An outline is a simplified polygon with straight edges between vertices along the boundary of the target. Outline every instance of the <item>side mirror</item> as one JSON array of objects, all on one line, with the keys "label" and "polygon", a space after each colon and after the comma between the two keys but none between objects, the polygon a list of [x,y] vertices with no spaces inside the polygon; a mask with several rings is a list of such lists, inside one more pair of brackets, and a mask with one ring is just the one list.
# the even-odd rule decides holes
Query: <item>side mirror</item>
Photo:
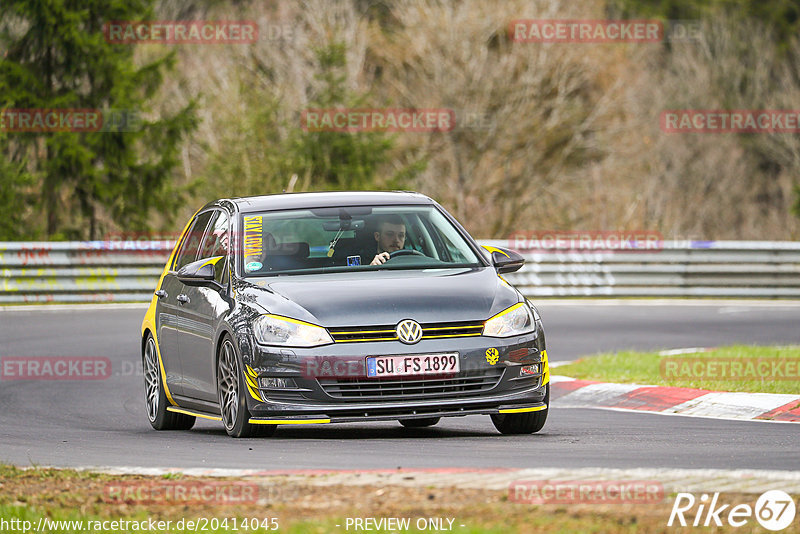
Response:
[{"label": "side mirror", "polygon": [[524,257],[515,251],[508,249],[497,247],[488,247],[487,250],[491,252],[492,263],[499,274],[515,272],[519,270],[524,265],[525,261]]},{"label": "side mirror", "polygon": [[177,272],[177,278],[183,283],[190,286],[219,286],[215,279],[215,269],[214,260],[204,259],[187,264]]}]

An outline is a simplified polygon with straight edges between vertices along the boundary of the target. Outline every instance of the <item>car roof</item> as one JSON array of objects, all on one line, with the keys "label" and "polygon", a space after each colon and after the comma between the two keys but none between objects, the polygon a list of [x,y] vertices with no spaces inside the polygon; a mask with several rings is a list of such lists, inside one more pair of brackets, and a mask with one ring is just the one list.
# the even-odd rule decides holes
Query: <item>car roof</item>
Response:
[{"label": "car roof", "polygon": [[426,205],[435,204],[432,199],[422,194],[411,191],[393,191],[389,192],[371,191],[353,191],[349,192],[321,192],[299,193],[286,193],[258,196],[223,199],[211,202],[206,206],[217,205],[226,202],[234,203],[240,212],[268,211],[273,210],[313,208],[364,205],[406,205],[411,204]]}]

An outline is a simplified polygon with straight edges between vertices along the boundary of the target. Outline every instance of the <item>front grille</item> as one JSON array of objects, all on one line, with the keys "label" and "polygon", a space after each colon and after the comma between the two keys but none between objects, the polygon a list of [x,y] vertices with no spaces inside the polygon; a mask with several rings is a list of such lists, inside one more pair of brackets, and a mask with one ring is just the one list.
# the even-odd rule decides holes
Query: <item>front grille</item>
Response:
[{"label": "front grille", "polygon": [[429,399],[434,400],[449,397],[460,397],[480,394],[493,388],[498,384],[504,372],[504,368],[490,368],[490,369],[460,373],[456,376],[444,378],[440,377],[406,379],[398,378],[388,378],[370,379],[358,378],[336,379],[317,379],[324,392],[334,398],[357,402],[366,401],[425,400]]},{"label": "front grille", "polygon": [[[381,326],[328,328],[329,332],[335,342],[398,341],[394,325],[383,325]],[[454,337],[462,337],[481,336],[484,324],[481,320],[467,322],[431,323],[421,325],[423,332],[422,339],[430,339]]]}]

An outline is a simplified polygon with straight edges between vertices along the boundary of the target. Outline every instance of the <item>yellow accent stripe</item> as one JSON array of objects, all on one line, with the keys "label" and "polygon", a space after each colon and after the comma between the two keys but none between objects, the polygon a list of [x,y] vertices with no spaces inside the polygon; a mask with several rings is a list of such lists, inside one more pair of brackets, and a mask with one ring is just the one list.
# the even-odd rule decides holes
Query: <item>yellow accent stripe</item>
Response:
[{"label": "yellow accent stripe", "polygon": [[542,406],[539,406],[523,408],[503,409],[499,410],[499,413],[504,414],[511,413],[515,413],[532,412],[545,410],[549,407],[546,405]]},{"label": "yellow accent stripe", "polygon": [[392,338],[369,338],[345,340],[340,340],[334,341],[337,343],[353,343],[360,342],[383,341],[394,341],[398,340],[397,336]]},{"label": "yellow accent stripe", "polygon": [[[384,333],[394,333],[395,329],[361,331],[336,331],[335,330],[330,333],[334,336],[346,335],[361,334]],[[484,326],[482,325],[461,326],[443,327],[429,327],[423,328],[423,331],[444,330],[467,329],[480,329]]]},{"label": "yellow accent stripe", "polygon": [[480,329],[484,326],[481,324],[477,324],[479,325],[464,326],[442,327],[433,327],[423,328],[423,331],[439,330],[472,329]]},{"label": "yellow accent stripe", "polygon": [[481,246],[491,253],[493,252],[497,252],[502,254],[506,256],[506,257],[510,257],[507,253],[502,250],[495,247],[484,245]]},{"label": "yellow accent stripe", "polygon": [[245,378],[248,385],[249,386],[255,389],[258,389],[258,387],[253,378],[247,375],[245,375]]},{"label": "yellow accent stripe", "polygon": [[218,416],[212,416],[195,412],[189,410],[178,408],[174,406],[170,406],[165,409],[168,411],[182,414],[206,419],[214,421],[222,421],[222,418]]},{"label": "yellow accent stripe", "polygon": [[246,385],[249,392],[251,396],[252,397],[259,402],[264,402],[264,399],[261,398],[249,383],[246,384]]},{"label": "yellow accent stripe", "polygon": [[392,333],[396,331],[393,329],[388,329],[384,330],[380,330],[358,331],[351,331],[331,332],[333,336],[340,335],[363,334],[378,333]]},{"label": "yellow accent stripe", "polygon": [[548,355],[546,350],[542,350],[543,376],[542,385],[546,385],[550,382],[549,363]]},{"label": "yellow accent stripe", "polygon": [[421,339],[430,339],[443,338],[466,337],[471,337],[483,335],[481,331],[476,333],[457,334],[453,335],[447,335],[429,336],[423,335]]},{"label": "yellow accent stripe", "polygon": [[225,256],[215,256],[217,257],[213,257],[202,264],[201,267],[202,267],[209,264],[216,265],[217,262]]},{"label": "yellow accent stripe", "polygon": [[173,406],[177,406],[177,402],[172,398],[171,393],[167,384],[166,375],[160,351],[159,345],[155,331],[157,329],[153,328],[152,333],[157,354],[159,362],[160,371],[162,376],[162,383],[164,387],[165,395],[168,400]]},{"label": "yellow accent stripe", "polygon": [[245,365],[245,368],[248,374],[254,378],[257,378],[257,373],[253,370],[251,366],[247,365]]},{"label": "yellow accent stripe", "polygon": [[[423,335],[421,339],[451,338],[464,337],[473,337],[482,335],[482,332],[477,332],[475,333],[460,333],[449,335],[440,335],[436,336],[432,335]],[[370,342],[371,341],[393,341],[398,340],[397,336],[389,338],[360,338],[344,340],[335,340],[336,343]]]},{"label": "yellow accent stripe", "polygon": [[250,419],[249,422],[251,424],[323,424],[330,423],[330,419],[315,419],[303,420],[281,419]]},{"label": "yellow accent stripe", "polygon": [[517,309],[525,304],[524,302],[521,302],[508,308],[489,318],[486,322],[506,314]]},{"label": "yellow accent stripe", "polygon": [[313,326],[319,328],[323,328],[318,325],[295,319],[283,316],[272,314],[266,314],[265,316],[285,321],[297,324],[304,325]]}]

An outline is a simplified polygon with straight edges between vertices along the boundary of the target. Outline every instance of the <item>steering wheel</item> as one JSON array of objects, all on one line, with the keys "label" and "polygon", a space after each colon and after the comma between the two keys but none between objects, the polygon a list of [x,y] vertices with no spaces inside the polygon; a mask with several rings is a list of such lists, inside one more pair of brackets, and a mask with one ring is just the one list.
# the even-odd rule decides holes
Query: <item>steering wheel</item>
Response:
[{"label": "steering wheel", "polygon": [[410,255],[415,255],[424,256],[426,255],[416,250],[410,249],[400,249],[390,253],[390,260],[396,257]]}]

